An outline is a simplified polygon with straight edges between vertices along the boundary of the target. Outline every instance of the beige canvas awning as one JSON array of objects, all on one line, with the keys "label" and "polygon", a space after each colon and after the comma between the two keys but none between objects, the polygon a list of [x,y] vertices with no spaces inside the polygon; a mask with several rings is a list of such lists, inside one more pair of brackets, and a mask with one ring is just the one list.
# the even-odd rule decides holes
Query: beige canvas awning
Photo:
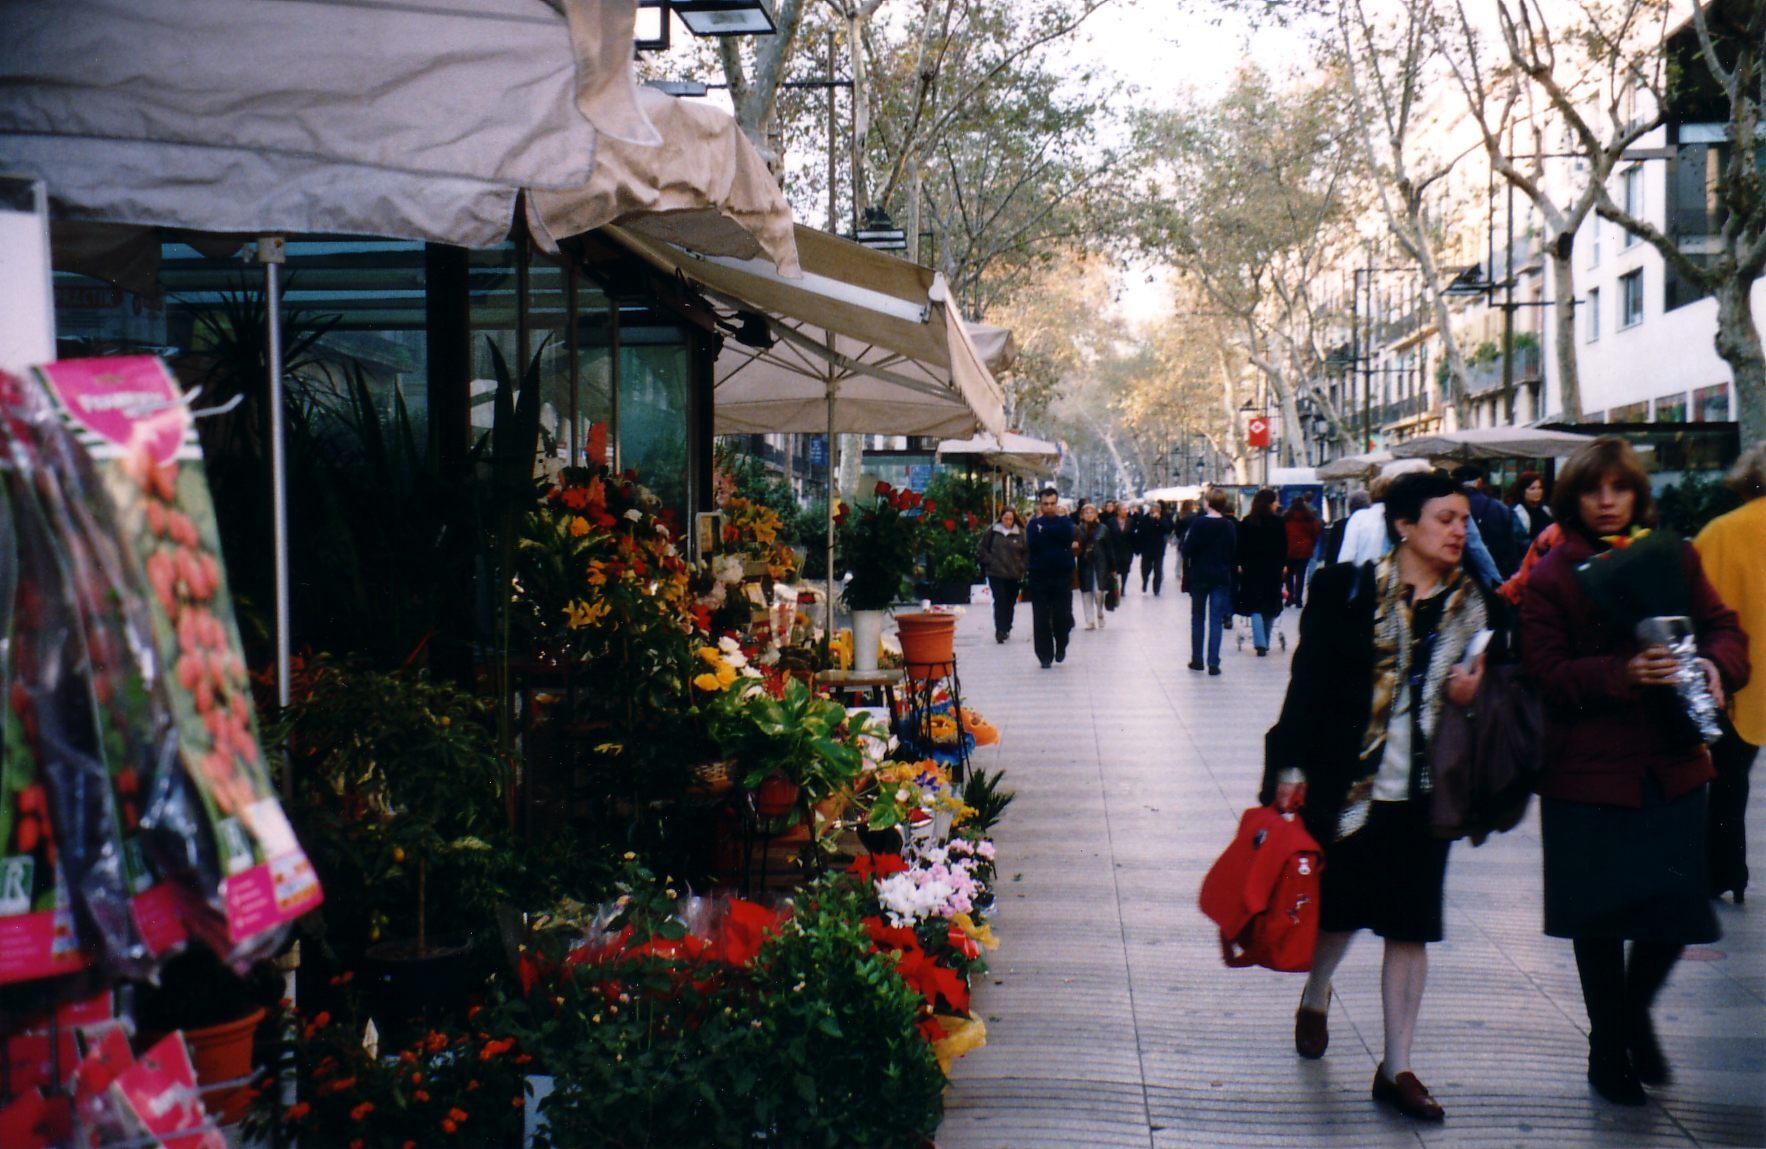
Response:
[{"label": "beige canvas awning", "polygon": [[61,219],[144,224],[214,232],[367,234],[487,247],[507,237],[518,190],[579,188],[593,177],[599,140],[654,145],[661,138],[640,109],[630,73],[635,0],[217,0],[7,0],[0,44],[0,169],[43,179]]},{"label": "beige canvas awning", "polygon": [[1060,462],[1061,450],[1058,444],[1007,431],[1003,436],[984,434],[961,440],[946,440],[939,443],[936,449],[937,456],[956,455],[971,455],[978,456],[997,469],[1028,478],[1052,473]]},{"label": "beige canvas awning", "polygon": [[555,252],[558,240],[617,222],[648,237],[704,253],[744,258],[765,255],[786,277],[798,274],[793,218],[778,183],[733,117],[702,101],[675,98],[649,87],[637,90],[639,106],[664,141],[657,147],[603,139],[591,180],[579,187],[529,192],[526,212],[530,230],[542,248]]},{"label": "beige canvas awning", "polygon": [[763,350],[727,338],[715,366],[715,425],[718,433],[817,432],[955,436],[981,429],[1003,431],[1003,395],[951,300],[942,277],[930,270],[803,226],[794,229],[802,276],[788,278],[768,261],[703,255],[616,225],[606,233],[659,268],[693,282],[725,310],[756,312],[766,317],[775,345]]},{"label": "beige canvas awning", "polygon": [[1487,427],[1437,433],[1410,439],[1392,448],[1394,457],[1428,459],[1440,462],[1464,462],[1484,459],[1566,457],[1593,440],[1595,436],[1528,427]]}]

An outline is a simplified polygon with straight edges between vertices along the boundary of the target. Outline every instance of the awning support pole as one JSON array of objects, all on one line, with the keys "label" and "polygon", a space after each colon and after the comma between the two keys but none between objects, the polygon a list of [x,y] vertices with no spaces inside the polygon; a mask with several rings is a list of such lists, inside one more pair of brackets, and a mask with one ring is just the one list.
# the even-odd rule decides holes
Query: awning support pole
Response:
[{"label": "awning support pole", "polygon": [[[285,261],[285,239],[280,236],[262,236],[257,243],[257,259],[264,267],[266,330],[267,393],[269,407],[271,491],[273,544],[276,681],[279,710],[286,710],[291,700],[291,667],[289,542],[288,538],[282,333],[281,324],[281,266]],[[293,782],[290,764],[285,754],[280,756],[280,790],[285,801],[293,798]]]}]

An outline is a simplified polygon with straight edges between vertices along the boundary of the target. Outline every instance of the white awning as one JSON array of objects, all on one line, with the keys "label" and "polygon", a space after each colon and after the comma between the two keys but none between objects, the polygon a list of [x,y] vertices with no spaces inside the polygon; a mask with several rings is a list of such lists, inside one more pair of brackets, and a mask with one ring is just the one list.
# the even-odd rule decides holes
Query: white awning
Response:
[{"label": "white awning", "polygon": [[1011,432],[998,437],[986,433],[967,439],[941,441],[936,448],[936,455],[976,455],[998,469],[1026,477],[1034,477],[1051,473],[1060,462],[1061,452],[1059,444]]},{"label": "white awning", "polygon": [[1447,462],[1463,462],[1483,459],[1563,457],[1594,440],[1594,436],[1529,427],[1486,427],[1419,436],[1392,447],[1392,454],[1398,458],[1422,458]]},{"label": "white awning", "polygon": [[212,232],[367,234],[487,247],[507,237],[519,189],[569,189],[589,182],[603,137],[654,146],[661,138],[640,109],[630,74],[634,0],[217,0],[7,0],[0,46],[0,168],[44,179],[60,218],[155,225]]},{"label": "white awning", "polygon": [[616,225],[606,233],[664,271],[693,281],[726,312],[751,311],[766,316],[775,344],[763,350],[726,338],[715,366],[715,426],[718,433],[826,432],[953,436],[980,428],[1003,431],[1003,395],[954,307],[942,277],[927,269],[807,227],[795,228],[802,278],[787,278],[768,261],[702,255]]}]

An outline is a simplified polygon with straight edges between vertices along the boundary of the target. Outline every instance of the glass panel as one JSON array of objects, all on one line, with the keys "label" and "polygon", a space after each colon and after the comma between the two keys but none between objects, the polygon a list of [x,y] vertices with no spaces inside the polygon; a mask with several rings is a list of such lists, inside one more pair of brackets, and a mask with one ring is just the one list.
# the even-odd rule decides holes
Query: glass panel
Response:
[{"label": "glass panel", "polygon": [[619,389],[615,426],[618,444],[618,465],[623,469],[636,469],[641,480],[676,516],[677,523],[686,522],[689,482],[689,346],[684,332],[676,326],[627,326],[622,322],[620,334]]},{"label": "glass panel", "polygon": [[1692,392],[1691,422],[1723,422],[1729,420],[1729,402],[1727,385],[1722,383],[1697,389]]},{"label": "glass panel", "polygon": [[577,321],[578,371],[575,450],[577,462],[584,465],[595,463],[611,466],[613,462],[611,427],[612,409],[611,312],[606,294],[583,281],[579,284]]},{"label": "glass panel", "polygon": [[1649,417],[1649,403],[1645,401],[1613,407],[1610,411],[1608,421],[1615,423],[1647,422]]}]

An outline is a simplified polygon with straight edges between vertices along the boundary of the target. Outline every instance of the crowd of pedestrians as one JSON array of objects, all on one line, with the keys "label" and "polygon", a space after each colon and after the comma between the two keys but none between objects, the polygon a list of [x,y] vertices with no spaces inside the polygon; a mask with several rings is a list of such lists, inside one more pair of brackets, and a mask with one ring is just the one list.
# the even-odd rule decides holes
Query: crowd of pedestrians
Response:
[{"label": "crowd of pedestrians", "polygon": [[[1629,444],[1605,437],[1578,449],[1550,487],[1538,472],[1523,470],[1500,498],[1476,464],[1447,472],[1424,468],[1377,480],[1327,526],[1305,498],[1281,508],[1275,490],[1258,490],[1241,519],[1226,489],[1178,509],[1083,503],[1070,512],[1051,488],[1040,493],[1037,514],[1022,531],[1004,515],[982,550],[995,591],[997,639],[1010,635],[1015,570],[1027,579],[1038,659],[1045,670],[1065,660],[1074,628],[1073,591],[1080,592],[1085,629],[1103,628],[1139,559],[1141,591],[1159,595],[1167,549],[1175,541],[1180,588],[1190,596],[1190,670],[1220,675],[1223,631],[1245,616],[1256,656],[1267,656],[1286,606],[1302,610],[1285,702],[1267,738],[1262,801],[1298,810],[1324,851],[1319,942],[1295,1017],[1295,1052],[1309,1059],[1326,1054],[1332,977],[1361,929],[1382,937],[1383,1055],[1371,1096],[1413,1119],[1440,1120],[1444,1112],[1409,1061],[1427,975],[1427,946],[1443,937],[1442,899],[1450,844],[1429,827],[1430,750],[1444,706],[1472,707],[1490,665],[1503,663],[1543,707],[1543,772],[1538,776],[1544,867],[1541,903],[1545,934],[1570,942],[1589,1020],[1588,1082],[1603,1099],[1638,1106],[1671,1072],[1651,1019],[1651,1005],[1686,948],[1720,936],[1711,898],[1744,899],[1749,878],[1743,825],[1751,766],[1766,735],[1766,683],[1750,681],[1750,668],[1766,667],[1766,443],[1746,451],[1726,479],[1743,503],[1682,542],[1663,574],[1697,642],[1697,669],[1638,632],[1584,574],[1591,563],[1646,536],[1657,522],[1649,478]],[[1722,737],[1709,747],[1673,697],[1688,672],[1702,679],[1721,710]]]}]

